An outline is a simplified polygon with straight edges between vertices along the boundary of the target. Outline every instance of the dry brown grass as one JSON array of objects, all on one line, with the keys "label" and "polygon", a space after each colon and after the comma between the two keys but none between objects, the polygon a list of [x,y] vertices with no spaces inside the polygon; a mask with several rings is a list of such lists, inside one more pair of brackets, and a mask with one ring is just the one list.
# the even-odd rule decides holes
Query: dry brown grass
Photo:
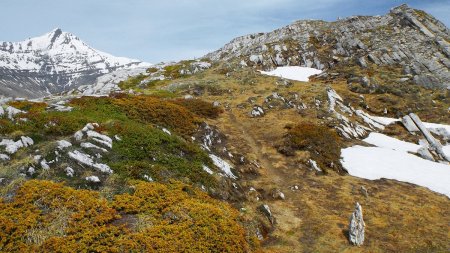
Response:
[{"label": "dry brown grass", "polygon": [[[319,82],[308,83],[296,82],[289,88],[275,86],[276,78],[255,75],[251,78],[258,84],[251,86],[246,86],[232,79],[223,79],[215,74],[205,74],[205,78],[218,78],[220,85],[231,89],[232,93],[220,96],[203,95],[202,99],[229,104],[231,109],[216,120],[209,123],[217,125],[228,138],[229,150],[242,153],[250,160],[257,160],[262,167],[257,171],[260,176],[242,180],[241,184],[247,187],[253,187],[267,192],[274,188],[280,189],[286,196],[286,200],[274,200],[267,197],[259,201],[249,200],[241,204],[248,210],[244,215],[249,220],[259,220],[268,225],[256,210],[263,203],[268,203],[277,221],[274,229],[263,242],[266,252],[444,252],[450,248],[450,228],[450,202],[448,198],[424,188],[391,180],[381,180],[373,181],[361,179],[347,175],[343,176],[333,172],[325,176],[318,176],[304,165],[302,156],[284,157],[274,147],[283,138],[285,125],[300,122],[321,122],[317,117],[317,110],[312,106],[316,97],[326,102],[325,91],[327,84]],[[261,104],[265,96],[280,90],[284,92],[294,91],[299,93],[303,101],[311,107],[300,114],[294,110],[270,110],[263,118],[250,118],[248,114],[250,109],[237,109],[236,105],[246,102],[249,97],[257,97],[257,104]],[[366,241],[363,247],[354,247],[349,244],[347,237],[349,217],[354,207],[355,202],[360,202],[363,208],[366,225]],[[390,103],[399,108],[407,108],[408,100],[404,101],[390,95],[364,94],[365,101],[373,111],[381,113]],[[348,90],[346,82],[339,80],[330,85],[344,98],[349,98],[353,101],[352,106],[359,107],[360,95]],[[394,135],[401,136],[405,134],[401,126],[395,127],[389,130]],[[370,192],[367,199],[360,191],[362,185]],[[242,73],[232,73],[233,78],[241,78]],[[424,118],[439,120],[439,116]],[[290,190],[295,184],[300,190]],[[388,116],[395,116],[390,109]]]}]

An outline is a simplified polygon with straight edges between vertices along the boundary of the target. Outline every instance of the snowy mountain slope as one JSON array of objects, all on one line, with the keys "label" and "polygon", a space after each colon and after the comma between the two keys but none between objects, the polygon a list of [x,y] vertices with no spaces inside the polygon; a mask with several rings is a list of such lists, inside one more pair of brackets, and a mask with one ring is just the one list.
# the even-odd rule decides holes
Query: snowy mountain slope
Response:
[{"label": "snowy mountain slope", "polygon": [[81,85],[85,85],[94,84],[99,76],[118,70],[125,69],[132,69],[138,67],[147,67],[151,65],[147,63],[137,60],[113,56],[95,49],[89,46],[73,34],[64,32],[60,29],[56,29],[44,35],[19,42],[0,42],[0,94],[7,96],[39,97],[64,91],[76,88]]}]

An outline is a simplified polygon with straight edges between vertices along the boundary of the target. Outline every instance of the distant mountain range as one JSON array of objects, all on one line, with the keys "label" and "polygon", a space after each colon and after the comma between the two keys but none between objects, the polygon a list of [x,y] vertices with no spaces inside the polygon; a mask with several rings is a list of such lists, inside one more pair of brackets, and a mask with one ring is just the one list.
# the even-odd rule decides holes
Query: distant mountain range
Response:
[{"label": "distant mountain range", "polygon": [[64,32],[60,29],[54,29],[54,30],[42,36],[28,39],[21,42],[0,42],[0,94],[6,96],[36,98],[74,89],[82,85],[88,85],[96,83],[97,78],[103,75],[119,70],[133,69],[137,67],[149,67],[151,64],[137,60],[113,56],[95,49],[89,46],[73,34]]}]

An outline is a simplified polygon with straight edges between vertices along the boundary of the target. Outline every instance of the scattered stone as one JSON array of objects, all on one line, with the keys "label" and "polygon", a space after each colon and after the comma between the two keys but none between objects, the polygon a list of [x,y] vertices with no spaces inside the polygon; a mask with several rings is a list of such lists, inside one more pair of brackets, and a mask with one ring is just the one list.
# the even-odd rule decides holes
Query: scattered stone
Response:
[{"label": "scattered stone", "polygon": [[77,141],[81,141],[84,135],[82,131],[80,130],[81,131],[77,131],[74,135],[74,139]]},{"label": "scattered stone", "polygon": [[72,145],[71,143],[65,140],[59,140],[58,142],[57,140],[58,149],[62,150],[66,148],[71,147]]},{"label": "scattered stone", "polygon": [[46,160],[46,159],[43,159],[40,163],[40,164],[42,168],[42,169],[47,170],[51,169],[50,168],[50,166],[49,166],[47,161]]},{"label": "scattered stone", "polygon": [[96,149],[101,151],[105,153],[106,153],[109,151],[105,149],[94,144],[88,142],[84,142],[79,145],[83,148],[90,149]]},{"label": "scattered stone", "polygon": [[78,162],[79,164],[94,168],[104,173],[111,174],[113,173],[113,171],[108,165],[104,164],[96,163],[93,161],[92,157],[87,154],[81,152],[77,150],[68,153],[69,157],[74,160]]},{"label": "scattered stone", "polygon": [[283,192],[282,192],[278,189],[273,189],[272,192],[272,198],[276,199],[285,200],[285,196]]},{"label": "scattered stone", "polygon": [[275,224],[275,218],[274,218],[268,205],[266,204],[264,204],[259,206],[259,210],[268,218],[269,222],[273,225]]},{"label": "scattered stone", "polygon": [[352,244],[357,246],[361,246],[363,244],[364,240],[365,224],[363,218],[362,208],[359,203],[356,203],[355,210],[352,215],[350,220],[349,229],[349,239]]},{"label": "scattered stone", "polygon": [[24,113],[24,111],[20,110],[10,106],[9,105],[6,109],[6,114],[7,112],[8,117],[10,120],[14,120],[15,115],[19,114],[20,113]]},{"label": "scattered stone", "polygon": [[31,167],[29,167],[29,170],[28,168],[27,172],[31,177],[35,172],[35,168]]},{"label": "scattered stone", "polygon": [[0,160],[5,161],[10,160],[10,157],[7,155],[5,154],[1,154],[0,152]]},{"label": "scattered stone", "polygon": [[147,175],[144,175],[143,178],[147,181],[152,182],[155,180],[151,179],[153,178]]},{"label": "scattered stone", "polygon": [[254,117],[260,117],[264,116],[265,113],[262,107],[260,106],[254,106],[252,111],[251,112],[251,116]]},{"label": "scattered stone", "polygon": [[68,168],[65,168],[66,175],[69,177],[73,177],[74,175],[74,170],[70,167],[66,167]]},{"label": "scattered stone", "polygon": [[309,162],[310,166],[311,164],[312,169],[316,170],[318,172],[322,172],[322,169],[317,165],[316,161],[310,159]]},{"label": "scattered stone", "polygon": [[208,167],[204,165],[202,167],[204,171],[211,175],[213,175],[213,171]]},{"label": "scattered stone", "polygon": [[427,160],[433,161],[434,162],[435,160],[433,156],[429,150],[425,147],[421,147],[417,152],[418,155],[423,158]]},{"label": "scattered stone", "polygon": [[100,179],[96,176],[88,176],[90,177],[86,177],[85,179],[90,182],[97,183],[101,182],[100,181]]},{"label": "scattered stone", "polygon": [[27,147],[33,145],[34,143],[34,141],[29,137],[25,136],[21,136],[21,140],[23,144],[23,147]]},{"label": "scattered stone", "polygon": [[361,186],[360,189],[361,194],[365,196],[366,198],[369,197],[367,189],[363,186]]}]

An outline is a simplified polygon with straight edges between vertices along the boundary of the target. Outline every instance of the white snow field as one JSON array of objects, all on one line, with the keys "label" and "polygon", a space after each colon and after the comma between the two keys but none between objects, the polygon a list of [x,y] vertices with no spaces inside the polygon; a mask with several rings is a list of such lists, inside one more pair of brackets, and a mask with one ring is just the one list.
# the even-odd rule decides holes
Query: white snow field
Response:
[{"label": "white snow field", "polygon": [[293,66],[289,66],[287,67],[279,67],[274,70],[270,71],[260,71],[261,74],[272,76],[275,76],[298,81],[308,82],[310,76],[322,73],[322,70],[306,67]]},{"label": "white snow field", "polygon": [[[416,152],[421,146],[403,141],[378,133],[371,133],[364,141],[378,147],[372,147],[354,146],[342,150],[342,163],[344,167],[348,171],[350,175],[371,180],[375,180],[383,178],[396,180],[410,183],[425,187],[433,191],[444,194],[450,198],[450,165],[429,161],[407,152]],[[450,149],[450,145],[443,148],[447,153]]]}]

